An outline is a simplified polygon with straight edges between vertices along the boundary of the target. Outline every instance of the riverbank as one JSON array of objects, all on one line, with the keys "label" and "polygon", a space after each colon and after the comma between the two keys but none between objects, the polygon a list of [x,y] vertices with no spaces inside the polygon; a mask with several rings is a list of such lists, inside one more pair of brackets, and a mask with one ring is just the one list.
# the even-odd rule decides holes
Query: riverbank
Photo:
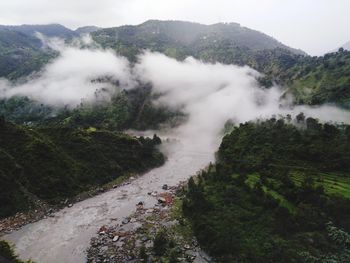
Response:
[{"label": "riverbank", "polygon": [[153,197],[156,201],[153,206],[148,206],[145,202],[141,201],[135,204],[136,212],[125,218],[119,218],[109,225],[102,225],[90,242],[90,246],[87,251],[87,262],[91,263],[108,262],[194,262],[212,262],[210,258],[202,251],[192,233],[190,225],[182,216],[182,201],[183,195],[187,182],[181,182],[176,186],[169,187],[166,183],[159,191],[149,192],[148,195]]},{"label": "riverbank", "polygon": [[26,225],[19,229],[3,236],[2,238],[15,245],[17,254],[24,259],[31,259],[37,262],[44,263],[78,263],[86,262],[86,251],[90,245],[90,240],[102,226],[117,223],[116,219],[120,220],[133,214],[137,208],[135,205],[141,201],[145,203],[145,208],[153,208],[157,202],[157,198],[147,194],[154,191],[160,192],[164,184],[171,186],[176,186],[181,181],[187,181],[189,177],[208,165],[214,158],[214,154],[204,154],[192,149],[193,144],[181,143],[169,142],[165,142],[166,152],[168,159],[163,166],[151,170],[145,174],[129,181],[130,184],[120,186],[95,196],[76,203],[71,207],[66,207],[54,213],[52,217],[48,217],[31,224]]},{"label": "riverbank", "polygon": [[0,238],[5,235],[18,230],[22,227],[26,225],[30,224],[49,217],[53,217],[56,212],[65,208],[70,208],[76,203],[93,197],[110,190],[123,186],[128,185],[134,180],[144,174],[138,174],[130,173],[130,174],[119,177],[117,179],[102,186],[98,186],[93,188],[88,191],[83,192],[72,198],[68,199],[68,198],[55,205],[51,205],[41,200],[36,199],[34,208],[26,212],[19,212],[14,215],[0,220]]}]

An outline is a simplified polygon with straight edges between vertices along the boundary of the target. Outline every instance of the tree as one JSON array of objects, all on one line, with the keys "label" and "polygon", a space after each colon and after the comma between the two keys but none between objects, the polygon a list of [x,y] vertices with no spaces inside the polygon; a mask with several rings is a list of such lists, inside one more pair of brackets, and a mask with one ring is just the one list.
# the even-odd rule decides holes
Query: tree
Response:
[{"label": "tree", "polygon": [[167,248],[168,242],[167,236],[164,230],[160,230],[156,235],[155,239],[154,240],[153,249],[154,251],[157,256],[161,256],[165,253]]}]

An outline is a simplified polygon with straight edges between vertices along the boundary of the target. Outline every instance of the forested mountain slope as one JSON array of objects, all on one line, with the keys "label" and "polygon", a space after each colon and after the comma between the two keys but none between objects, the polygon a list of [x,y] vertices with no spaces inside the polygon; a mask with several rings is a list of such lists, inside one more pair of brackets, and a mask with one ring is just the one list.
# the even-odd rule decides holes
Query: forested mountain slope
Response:
[{"label": "forested mountain slope", "polygon": [[295,65],[279,75],[280,79],[285,87],[289,89],[288,92],[292,93],[295,98],[297,103],[313,104],[336,103],[346,107],[350,107],[350,51],[340,49],[339,51],[327,54],[321,57],[306,57],[298,61]]},{"label": "forested mountain slope", "polygon": [[[227,64],[250,65],[257,69],[263,69],[263,63],[269,63],[268,57],[280,56],[284,56],[292,60],[305,53],[299,50],[293,49],[260,32],[243,27],[236,23],[205,25],[195,23],[179,21],[165,21],[151,20],[136,26],[124,26],[113,28],[109,28],[97,31],[92,34],[93,39],[104,47],[112,48],[122,55],[126,56],[131,60],[135,60],[137,54],[144,49],[161,52],[169,56],[179,59],[183,59],[190,56],[210,62],[219,62]],[[266,58],[262,57],[263,51],[266,51]]]},{"label": "forested mountain slope", "polygon": [[67,197],[71,197],[94,186],[104,184],[128,173],[139,173],[162,164],[164,160],[162,154],[155,148],[160,142],[159,138],[139,140],[125,134],[93,129],[83,129],[65,128],[58,126],[38,128],[34,129],[16,125],[1,119],[0,124],[0,217],[7,216],[19,211],[28,209],[31,205],[31,196],[53,203]]},{"label": "forested mountain slope", "polygon": [[38,38],[16,31],[5,28],[0,28],[0,77],[5,77],[9,79],[15,79],[22,76],[27,75],[31,73],[40,69],[43,65],[47,63],[50,58],[53,57],[53,52],[48,50],[43,50],[41,42]]},{"label": "forested mountain slope", "polygon": [[273,119],[256,123],[251,122],[242,124],[224,137],[217,155],[218,161],[194,180],[190,179],[188,192],[183,204],[183,211],[192,223],[194,232],[203,247],[221,262],[349,262],[350,231],[350,184],[349,167],[350,153],[349,126],[335,126],[327,124],[322,125],[312,118],[304,119],[300,114],[295,126],[288,120]]}]

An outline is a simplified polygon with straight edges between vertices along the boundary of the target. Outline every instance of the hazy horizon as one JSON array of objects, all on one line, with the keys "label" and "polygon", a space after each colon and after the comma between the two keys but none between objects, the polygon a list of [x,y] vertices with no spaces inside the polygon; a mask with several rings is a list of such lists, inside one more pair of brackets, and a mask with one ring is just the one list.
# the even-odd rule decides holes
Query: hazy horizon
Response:
[{"label": "hazy horizon", "polygon": [[58,1],[32,0],[13,0],[0,3],[0,24],[10,25],[31,24],[43,24],[58,23],[72,29],[83,26],[89,26],[110,27],[124,25],[136,25],[151,19],[166,20],[178,20],[210,24],[222,22],[233,22],[238,23],[245,27],[260,31],[275,38],[281,42],[291,47],[303,50],[311,55],[321,55],[337,48],[350,40],[350,28],[345,25],[350,24],[350,17],[347,12],[350,8],[350,2],[345,0],[332,1],[328,0],[313,1],[309,0],[284,1],[272,0],[259,1],[253,0],[235,0],[231,1],[225,0],[210,1],[188,0],[155,0],[151,2],[146,0],[131,0],[125,1],[101,0],[97,2],[90,0],[77,0],[73,2],[65,0]]}]

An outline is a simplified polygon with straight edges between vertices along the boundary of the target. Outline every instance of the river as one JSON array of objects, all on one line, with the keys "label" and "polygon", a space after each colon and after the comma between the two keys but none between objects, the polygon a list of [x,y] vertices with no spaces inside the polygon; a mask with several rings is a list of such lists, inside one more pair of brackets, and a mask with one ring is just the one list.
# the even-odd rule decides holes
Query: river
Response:
[{"label": "river", "polygon": [[152,207],[155,203],[156,199],[148,195],[149,192],[156,191],[161,191],[162,184],[177,185],[179,182],[187,179],[214,159],[213,151],[209,152],[199,150],[201,147],[194,148],[191,143],[171,142],[165,143],[166,153],[168,160],[163,166],[152,170],[145,174],[131,181],[130,184],[121,186],[99,195],[77,203],[72,207],[63,209],[55,213],[54,217],[50,217],[28,225],[3,237],[5,239],[15,244],[17,253],[24,259],[31,259],[41,263],[73,263],[86,262],[86,249],[88,248],[91,237],[95,235],[97,231],[102,225],[110,223],[113,220],[121,220],[135,211],[135,205],[140,201],[145,202],[146,206]]}]

